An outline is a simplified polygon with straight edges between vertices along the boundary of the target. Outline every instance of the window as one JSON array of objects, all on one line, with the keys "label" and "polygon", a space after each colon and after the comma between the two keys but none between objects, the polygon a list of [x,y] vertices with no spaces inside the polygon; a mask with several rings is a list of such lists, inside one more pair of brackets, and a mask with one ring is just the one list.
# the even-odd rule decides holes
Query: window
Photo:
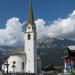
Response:
[{"label": "window", "polygon": [[15,60],[14,62],[13,60],[13,64],[16,64]]},{"label": "window", "polygon": [[31,35],[29,33],[28,35],[28,40],[32,39],[31,38]]},{"label": "window", "polygon": [[14,61],[13,60],[13,65],[12,66],[13,72],[15,72],[16,66],[15,67],[16,62]]},{"label": "window", "polygon": [[24,71],[24,62],[22,62],[22,68]]}]

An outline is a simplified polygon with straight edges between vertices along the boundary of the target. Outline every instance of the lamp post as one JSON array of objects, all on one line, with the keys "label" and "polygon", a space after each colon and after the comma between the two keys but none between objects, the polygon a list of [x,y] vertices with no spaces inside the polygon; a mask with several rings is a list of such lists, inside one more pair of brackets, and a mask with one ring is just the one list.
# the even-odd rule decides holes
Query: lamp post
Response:
[{"label": "lamp post", "polygon": [[5,64],[6,65],[7,73],[8,75],[8,69],[9,65],[7,60]]}]

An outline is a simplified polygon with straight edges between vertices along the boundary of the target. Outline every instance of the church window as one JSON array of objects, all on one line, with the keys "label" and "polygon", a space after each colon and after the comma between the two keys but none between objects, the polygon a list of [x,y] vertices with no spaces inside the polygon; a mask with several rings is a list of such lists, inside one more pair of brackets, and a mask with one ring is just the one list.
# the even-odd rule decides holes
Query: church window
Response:
[{"label": "church window", "polygon": [[15,60],[14,62],[13,60],[13,64],[16,64]]},{"label": "church window", "polygon": [[15,71],[16,65],[15,67],[16,62],[14,61],[13,60],[13,63],[12,68],[14,73]]},{"label": "church window", "polygon": [[32,39],[31,38],[31,35],[29,33],[28,35],[28,40]]},{"label": "church window", "polygon": [[24,71],[24,62],[22,62],[22,68]]}]

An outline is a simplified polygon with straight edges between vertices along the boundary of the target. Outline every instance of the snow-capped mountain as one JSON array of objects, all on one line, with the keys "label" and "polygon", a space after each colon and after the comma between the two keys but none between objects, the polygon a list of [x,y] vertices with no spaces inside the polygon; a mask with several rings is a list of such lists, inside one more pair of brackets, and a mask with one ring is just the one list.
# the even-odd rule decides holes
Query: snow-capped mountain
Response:
[{"label": "snow-capped mountain", "polygon": [[40,56],[43,62],[43,64],[57,64],[55,63],[59,64],[63,64],[63,60],[65,60],[61,58],[64,57],[66,55],[67,55],[68,50],[67,49],[69,45],[75,45],[75,41],[74,40],[62,39],[58,39],[47,37],[43,37],[39,39],[38,39],[37,43],[38,45],[37,46],[38,50],[38,54],[40,54]]},{"label": "snow-capped mountain", "polygon": [[64,48],[70,45],[75,45],[75,41],[74,40],[62,39],[58,39],[47,37],[43,37],[39,39],[38,38],[37,44],[38,42],[38,47],[44,48],[43,47],[52,48],[61,47],[59,48],[63,47]]}]

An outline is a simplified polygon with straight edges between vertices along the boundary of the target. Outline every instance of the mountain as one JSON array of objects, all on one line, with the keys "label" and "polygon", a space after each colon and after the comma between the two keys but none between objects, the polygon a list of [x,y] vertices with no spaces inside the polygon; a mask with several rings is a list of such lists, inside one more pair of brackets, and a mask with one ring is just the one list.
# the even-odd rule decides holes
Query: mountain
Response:
[{"label": "mountain", "polygon": [[[60,64],[58,65],[62,64],[63,66],[63,58],[61,57],[65,57],[63,56],[67,55],[67,46],[71,45],[75,45],[75,41],[73,40],[62,39],[58,39],[47,37],[40,37],[42,38],[38,39],[37,44],[38,54],[39,54],[43,65],[50,64]],[[14,50],[14,47],[2,46],[0,46],[0,59],[3,59],[9,56],[10,52]]]},{"label": "mountain", "polygon": [[40,56],[43,63],[43,65],[50,64],[60,64],[58,65],[62,64],[63,66],[64,59],[62,57],[66,56],[68,51],[67,50],[68,46],[71,45],[75,45],[75,41],[74,40],[62,39],[58,39],[47,37],[43,37],[39,39],[38,38],[37,45],[38,43],[37,49],[38,47],[38,53]]},{"label": "mountain", "polygon": [[45,47],[54,48],[59,47],[63,47],[64,48],[70,45],[75,45],[75,41],[74,40],[62,39],[58,39],[47,37],[40,37],[42,38],[38,39],[37,44],[38,42],[39,47],[42,47],[39,45],[43,45]]}]

